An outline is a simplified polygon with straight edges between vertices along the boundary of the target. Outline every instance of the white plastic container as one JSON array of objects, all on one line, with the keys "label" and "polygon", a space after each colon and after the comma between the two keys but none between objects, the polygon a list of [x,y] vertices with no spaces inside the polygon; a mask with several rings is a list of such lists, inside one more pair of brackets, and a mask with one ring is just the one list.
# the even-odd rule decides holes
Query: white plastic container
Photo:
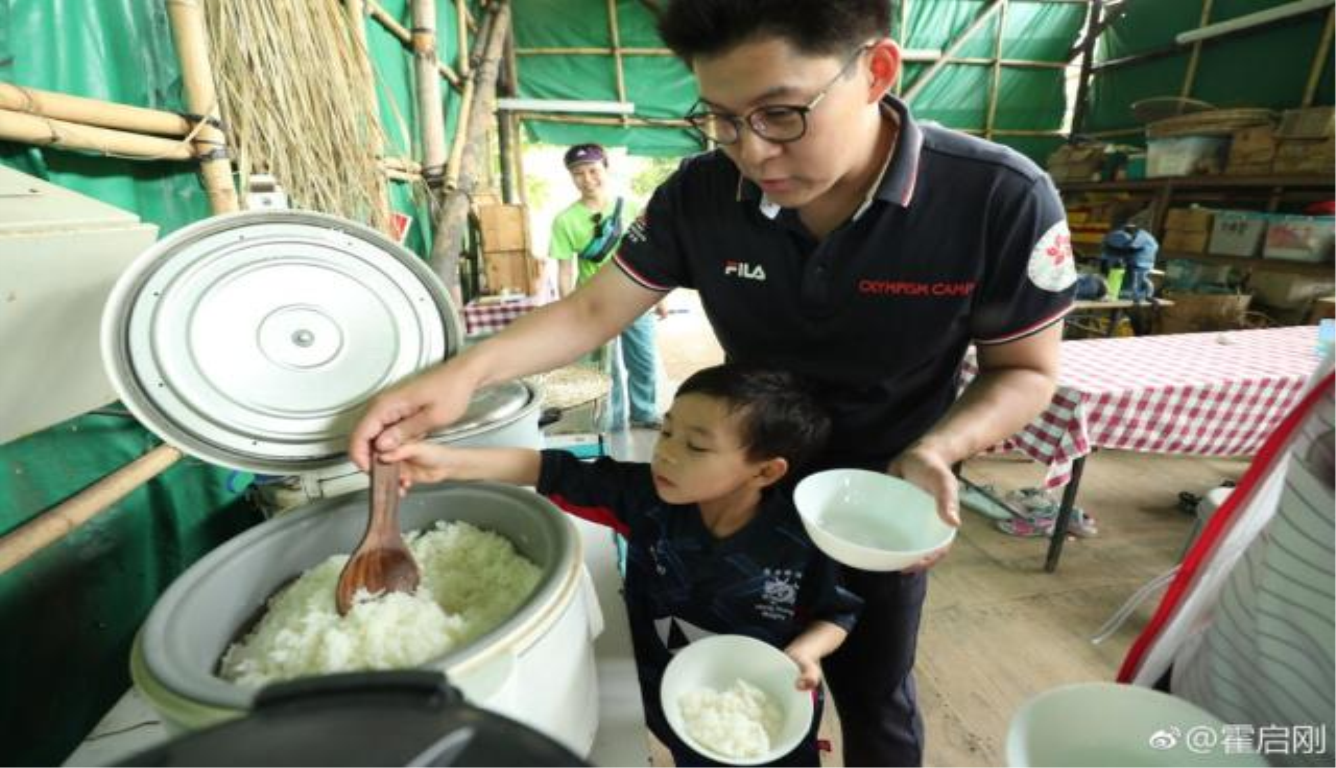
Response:
[{"label": "white plastic container", "polygon": [[1230,137],[1208,136],[1180,136],[1149,139],[1147,145],[1147,178],[1154,178],[1220,174],[1224,170]]},{"label": "white plastic container", "polygon": [[1219,210],[1214,216],[1209,247],[1209,253],[1245,257],[1254,257],[1259,255],[1270,217],[1266,214],[1251,211]]},{"label": "white plastic container", "polygon": [[1290,216],[1274,216],[1269,224],[1263,249],[1263,258],[1312,263],[1319,263],[1332,260],[1333,243],[1336,238],[1336,220],[1330,217]]}]

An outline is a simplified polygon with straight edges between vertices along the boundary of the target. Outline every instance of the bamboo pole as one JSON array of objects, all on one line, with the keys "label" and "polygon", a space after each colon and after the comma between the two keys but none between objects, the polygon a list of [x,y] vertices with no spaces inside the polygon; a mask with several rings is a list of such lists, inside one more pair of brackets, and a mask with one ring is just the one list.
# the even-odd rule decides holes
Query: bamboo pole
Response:
[{"label": "bamboo pole", "polygon": [[466,0],[455,0],[456,16],[457,56],[457,70],[462,78],[468,78],[470,74],[468,32],[468,22],[470,17],[466,2]]},{"label": "bamboo pole", "polygon": [[197,0],[167,0],[170,22],[181,67],[185,100],[189,112],[204,118],[206,124],[196,137],[195,142],[200,161],[200,174],[213,213],[217,214],[239,210],[238,197],[232,181],[232,172],[225,135],[219,128],[219,107],[209,55],[208,39],[203,10]]},{"label": "bamboo pole", "polygon": [[1336,19],[1336,9],[1328,12],[1323,32],[1317,47],[1310,69],[1301,104],[1302,107],[1310,107],[1313,103],[1322,72],[1330,59],[1329,51],[1333,39],[1334,23]]},{"label": "bamboo pole", "polygon": [[459,163],[451,167],[457,185],[448,188],[437,213],[435,237],[430,257],[431,265],[456,300],[461,302],[459,263],[472,195],[478,170],[482,165],[486,132],[492,116],[499,64],[511,11],[509,2],[498,0],[490,5],[488,15],[480,26],[477,41],[483,54],[471,80],[477,84],[468,122],[459,124],[457,131],[468,135]]},{"label": "bamboo pole", "polygon": [[[355,49],[354,58],[365,76],[367,87],[364,96],[366,103],[366,114],[374,123],[374,135],[384,136],[380,116],[379,96],[375,87],[375,75],[366,35],[366,9],[363,0],[345,0],[345,12]],[[384,222],[386,233],[390,235],[392,205],[388,185],[378,183],[374,198],[374,204],[378,210],[378,215],[373,217],[373,221]],[[376,153],[383,156],[385,149],[385,143],[383,139]],[[385,173],[387,178],[397,178],[389,173]]]},{"label": "bamboo pole", "polygon": [[1082,58],[1079,71],[1077,91],[1073,108],[1073,117],[1070,129],[1072,134],[1081,133],[1084,125],[1094,64],[1094,52],[1102,27],[1103,0],[1095,0],[1088,10],[1086,34],[1083,44]]},{"label": "bamboo pole", "polygon": [[[411,49],[412,43],[412,36],[410,31],[401,24],[391,15],[375,0],[364,0],[370,16],[395,37]],[[453,68],[438,59],[435,64],[438,71],[456,91],[462,89],[462,80]]]},{"label": "bamboo pole", "polygon": [[[625,76],[621,51],[618,13],[616,5],[617,0],[606,0],[608,20],[609,39],[613,52],[616,94],[619,102],[626,103],[627,99]],[[626,116],[622,115],[622,125],[627,126]]]},{"label": "bamboo pole", "polygon": [[436,41],[436,0],[410,0],[413,23],[412,38],[417,103],[422,145],[422,174],[429,186],[439,186],[444,176],[447,151],[444,112],[439,78],[433,64],[438,60]]},{"label": "bamboo pole", "polygon": [[[1201,56],[1202,40],[1196,40],[1192,43],[1188,64],[1179,93],[1180,98],[1186,98],[1190,96],[1194,86]],[[1212,11],[1213,0],[1202,0],[1202,7],[1198,27],[1204,27],[1208,25]]]},{"label": "bamboo pole", "polygon": [[7,572],[44,548],[65,536],[174,464],[182,455],[180,451],[167,445],[162,445],[103,478],[93,485],[0,538],[0,574]]},{"label": "bamboo pole", "polygon": [[67,150],[91,152],[103,155],[138,160],[170,160],[187,161],[196,159],[196,150],[189,142],[127,132],[38,116],[9,110],[0,110],[0,139]]},{"label": "bamboo pole", "polygon": [[[476,96],[479,85],[477,77],[469,77],[464,84],[464,90],[461,98],[444,186],[449,190],[456,189],[459,185],[461,164],[466,145],[471,139],[466,128],[470,123],[473,112],[478,106]],[[485,44],[490,29],[489,24],[493,23],[496,14],[489,14],[483,19],[479,35],[475,39],[475,45],[481,47]],[[480,56],[484,52],[480,49]]]},{"label": "bamboo pole", "polygon": [[996,111],[999,97],[1003,40],[1007,16],[1007,0],[1001,0],[1001,6],[998,12],[998,17],[994,39],[994,55],[991,69],[989,95],[984,134],[984,138],[991,139],[993,135]]},{"label": "bamboo pole", "polygon": [[[516,54],[523,56],[559,56],[582,55],[598,55],[607,56],[614,55],[614,49],[607,47],[586,46],[582,47],[519,48],[516,49]],[[655,56],[674,56],[671,50],[666,48],[636,47],[625,47],[621,49],[622,55]]]},{"label": "bamboo pole", "polygon": [[[498,142],[501,158],[502,198],[508,204],[524,204],[526,196],[523,187],[521,140],[519,121],[512,113],[500,113],[498,117]],[[518,90],[517,60],[514,54],[514,25],[508,25],[505,38],[498,90],[503,96],[514,97]]]},{"label": "bamboo pole", "polygon": [[[908,45],[908,21],[909,17],[908,8],[910,0],[901,0],[897,4],[898,8],[900,36],[896,40],[904,47]],[[893,85],[894,92],[897,97],[901,97],[905,81],[903,62],[896,75],[896,79]]]},{"label": "bamboo pole", "polygon": [[[1065,70],[1069,65],[1064,62],[1043,61],[1015,59],[1002,59],[999,64],[1005,68],[1061,69]],[[978,66],[993,67],[995,58],[967,57],[952,57],[944,62],[951,65]],[[929,63],[939,61],[943,58],[939,55],[926,55],[910,51],[902,55],[902,61],[913,63]],[[1022,2],[1025,0],[1010,0],[1010,2]]]},{"label": "bamboo pole", "polygon": [[[606,126],[622,126],[622,119],[618,117],[607,117],[564,115],[545,112],[521,111],[514,111],[510,113],[524,120],[572,124]],[[686,128],[690,126],[688,122],[679,118],[666,119],[644,118],[638,118],[630,117],[627,122],[632,126],[649,127]]]},{"label": "bamboo pole", "polygon": [[135,133],[177,137],[184,136],[190,132],[195,123],[179,114],[21,86],[0,81],[0,109],[29,113],[38,116]]},{"label": "bamboo pole", "polygon": [[930,66],[917,77],[915,81],[904,94],[904,100],[909,101],[919,94],[924,88],[948,62],[951,57],[972,38],[988,19],[992,17],[1001,4],[1001,0],[989,0],[989,4],[983,8],[967,26],[950,44],[942,53],[942,58]]}]

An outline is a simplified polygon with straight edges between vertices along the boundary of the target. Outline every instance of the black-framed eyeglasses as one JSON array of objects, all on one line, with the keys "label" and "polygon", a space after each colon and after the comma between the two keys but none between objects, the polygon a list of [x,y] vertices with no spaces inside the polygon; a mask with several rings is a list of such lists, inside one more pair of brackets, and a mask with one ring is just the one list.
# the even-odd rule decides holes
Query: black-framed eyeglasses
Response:
[{"label": "black-framed eyeglasses", "polygon": [[766,105],[755,108],[742,117],[703,109],[699,100],[684,118],[694,129],[707,139],[721,145],[729,145],[739,142],[744,124],[760,138],[773,143],[789,143],[801,139],[808,131],[808,115],[824,98],[833,86],[845,75],[848,70],[873,44],[867,43],[857,49],[843,65],[837,74],[806,105]]}]

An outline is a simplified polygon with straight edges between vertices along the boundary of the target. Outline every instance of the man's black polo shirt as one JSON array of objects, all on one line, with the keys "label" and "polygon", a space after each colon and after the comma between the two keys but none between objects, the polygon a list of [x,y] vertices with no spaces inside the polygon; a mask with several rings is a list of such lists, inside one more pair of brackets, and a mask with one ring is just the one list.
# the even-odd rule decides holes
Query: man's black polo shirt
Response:
[{"label": "man's black polo shirt", "polygon": [[930,428],[954,401],[959,364],[969,344],[997,344],[1022,338],[1055,323],[1069,310],[1076,274],[1062,205],[1047,175],[1028,159],[1005,147],[931,125],[916,124],[901,101],[888,97],[883,108],[899,117],[900,136],[874,192],[852,219],[819,241],[804,228],[795,212],[771,204],[720,151],[689,158],[658,190],[622,242],[615,261],[628,277],[650,290],[696,289],[728,360],[786,368],[819,381],[836,425],[827,462],[880,467]]}]

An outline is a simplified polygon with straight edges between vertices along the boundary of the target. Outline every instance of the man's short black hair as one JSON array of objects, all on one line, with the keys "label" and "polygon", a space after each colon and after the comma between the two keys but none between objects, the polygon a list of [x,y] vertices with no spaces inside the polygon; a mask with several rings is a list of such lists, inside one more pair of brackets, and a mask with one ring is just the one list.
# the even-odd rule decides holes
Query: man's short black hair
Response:
[{"label": "man's short black hair", "polygon": [[799,51],[809,55],[844,55],[871,40],[886,36],[889,31],[891,0],[671,0],[658,21],[658,30],[661,38],[674,53],[689,64],[696,58],[717,55],[745,42],[764,37],[776,37],[787,41]]},{"label": "man's short black hair", "polygon": [[825,447],[831,428],[830,418],[807,383],[791,372],[739,364],[725,364],[700,370],[688,377],[677,390],[677,396],[699,394],[719,399],[727,403],[730,414],[738,414],[743,444],[750,459],[759,461],[779,457],[787,459],[791,472],[805,465]]}]

